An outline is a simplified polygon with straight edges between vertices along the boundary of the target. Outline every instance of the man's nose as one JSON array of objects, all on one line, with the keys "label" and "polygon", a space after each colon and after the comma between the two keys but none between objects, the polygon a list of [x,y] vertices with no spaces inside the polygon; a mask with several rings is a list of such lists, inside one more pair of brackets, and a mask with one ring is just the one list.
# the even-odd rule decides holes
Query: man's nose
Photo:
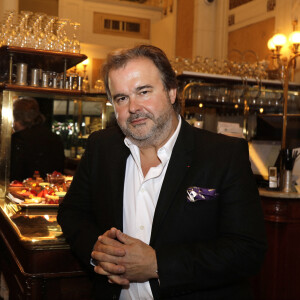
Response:
[{"label": "man's nose", "polygon": [[142,107],[139,101],[136,96],[131,96],[129,100],[129,111],[132,113],[134,113],[142,109],[140,108]]}]

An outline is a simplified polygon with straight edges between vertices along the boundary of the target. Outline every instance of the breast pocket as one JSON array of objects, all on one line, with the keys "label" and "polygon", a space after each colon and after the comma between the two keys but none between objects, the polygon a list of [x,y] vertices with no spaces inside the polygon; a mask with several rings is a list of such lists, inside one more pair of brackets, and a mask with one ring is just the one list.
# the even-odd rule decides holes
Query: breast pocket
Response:
[{"label": "breast pocket", "polygon": [[184,221],[186,226],[192,230],[201,231],[205,237],[206,233],[210,239],[212,233],[217,233],[220,212],[219,214],[220,205],[219,202],[219,197],[215,197],[208,200],[199,200],[195,202],[186,202],[184,208]]}]

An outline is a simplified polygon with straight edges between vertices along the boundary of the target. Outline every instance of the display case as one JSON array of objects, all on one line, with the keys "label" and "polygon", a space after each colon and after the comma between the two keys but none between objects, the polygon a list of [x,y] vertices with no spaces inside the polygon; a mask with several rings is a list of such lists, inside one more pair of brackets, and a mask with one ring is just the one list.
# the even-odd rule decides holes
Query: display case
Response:
[{"label": "display case", "polygon": [[[110,109],[107,103],[105,94],[97,94],[87,93],[82,90],[80,84],[80,76],[68,76],[67,70],[86,59],[86,55],[80,54],[66,53],[5,46],[0,48],[0,65],[2,70],[0,82],[0,109],[1,113],[0,128],[0,197],[5,197],[7,187],[9,182],[10,174],[10,146],[12,130],[12,111],[13,101],[19,97],[33,97],[38,101],[41,112],[46,116],[46,125],[54,132],[60,135],[64,144],[66,161],[71,163],[74,169],[84,150],[85,142],[89,134],[93,131],[106,128],[106,111]],[[48,82],[45,85],[41,77],[38,83],[32,81],[32,70],[40,70],[43,77],[47,78]],[[25,64],[27,69],[14,69],[17,64]],[[48,75],[52,76],[52,80]]]},{"label": "display case", "polygon": [[[64,144],[66,160],[73,163],[75,167],[84,149],[86,139],[92,131],[106,128],[107,121],[107,113],[111,109],[106,100],[106,95],[86,93],[80,87],[80,82],[68,77],[67,70],[85,59],[86,55],[46,51],[5,46],[0,48],[0,109],[1,113],[0,124],[0,250],[0,271],[1,275],[0,286],[0,297],[12,299],[91,299],[91,281],[86,273],[71,251],[63,236],[61,229],[56,220],[57,210],[58,205],[34,205],[30,206],[18,205],[10,201],[7,196],[7,192],[10,180],[10,160],[13,117],[12,109],[14,100],[20,97],[33,97],[38,101],[41,112],[46,116],[46,124],[52,131],[61,136]],[[33,69],[42,70],[48,80],[50,74],[59,80],[60,84],[54,81],[50,84],[44,84],[41,80],[37,83],[31,79]],[[25,74],[22,68],[16,69],[17,64],[25,64],[27,70]]]},{"label": "display case", "polygon": [[12,108],[13,100],[23,96],[33,97],[38,101],[41,111],[46,117],[46,125],[54,132],[60,135],[64,145],[65,150],[66,164],[69,169],[74,169],[84,150],[87,137],[92,131],[106,128],[106,110],[111,108],[107,106],[105,94],[88,94],[84,93],[80,94],[52,93],[45,92],[38,90],[34,91],[22,90],[20,88],[14,89],[13,87],[0,90],[1,123],[0,134],[1,138],[0,145],[0,195],[4,198],[10,175],[10,145],[12,130]]}]

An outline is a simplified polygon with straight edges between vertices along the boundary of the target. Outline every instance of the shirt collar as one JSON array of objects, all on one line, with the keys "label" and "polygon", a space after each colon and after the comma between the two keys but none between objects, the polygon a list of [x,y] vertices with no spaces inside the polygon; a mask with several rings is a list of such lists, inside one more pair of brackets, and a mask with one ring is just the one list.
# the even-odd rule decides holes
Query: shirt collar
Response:
[{"label": "shirt collar", "polygon": [[[182,123],[181,118],[178,114],[178,122],[179,120],[177,127],[175,131],[168,141],[160,148],[158,149],[157,154],[163,165],[165,165],[168,160],[170,159],[172,152],[174,146],[180,131],[181,125]],[[138,161],[139,165],[140,164],[139,153],[139,148],[126,137],[125,136],[124,142],[126,146],[130,149],[132,155],[136,162]],[[137,156],[138,153],[138,158]]]}]

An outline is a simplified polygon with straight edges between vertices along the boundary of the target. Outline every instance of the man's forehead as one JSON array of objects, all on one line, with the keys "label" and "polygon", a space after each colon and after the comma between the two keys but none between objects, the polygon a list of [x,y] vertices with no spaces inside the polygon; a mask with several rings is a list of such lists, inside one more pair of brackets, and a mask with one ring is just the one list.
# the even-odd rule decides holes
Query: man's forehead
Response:
[{"label": "man's forehead", "polygon": [[148,66],[151,65],[156,68],[157,68],[155,64],[154,64],[152,60],[146,57],[136,57],[131,59],[130,59],[123,63],[122,65],[113,67],[109,72],[109,74],[110,76],[111,72],[115,72],[113,71],[123,70],[125,69],[129,66],[133,66],[131,65],[139,66],[147,64]]}]

